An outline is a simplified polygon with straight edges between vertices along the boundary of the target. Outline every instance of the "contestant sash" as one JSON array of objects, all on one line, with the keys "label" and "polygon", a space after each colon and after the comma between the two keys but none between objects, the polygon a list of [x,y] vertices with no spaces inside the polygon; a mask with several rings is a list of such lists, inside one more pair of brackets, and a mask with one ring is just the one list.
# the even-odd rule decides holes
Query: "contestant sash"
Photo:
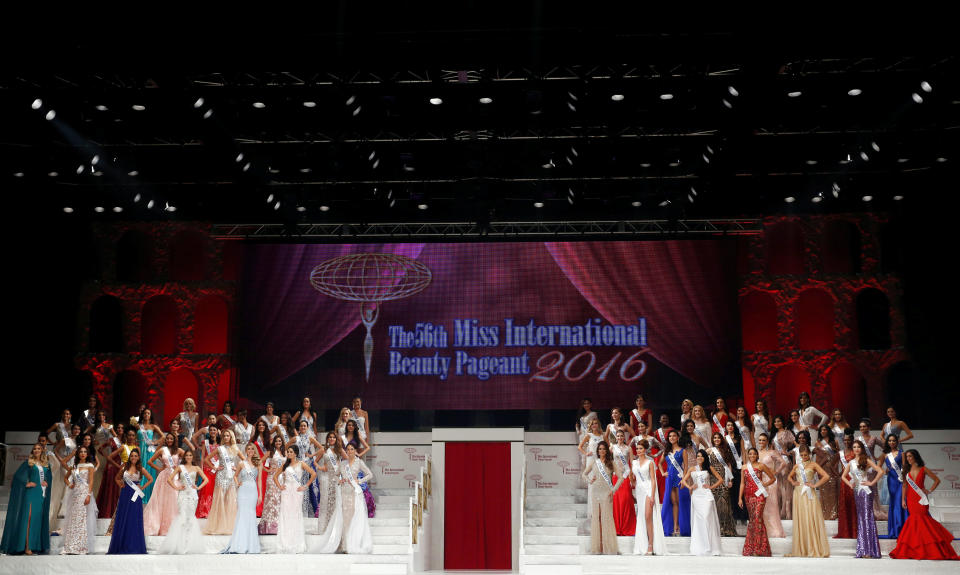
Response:
[{"label": "contestant sash", "polygon": [[721,453],[717,447],[711,447],[711,451],[724,466],[725,471],[724,473],[725,475],[724,480],[730,483],[733,479],[732,471],[730,467],[722,456]]},{"label": "contestant sash", "polygon": [[625,471],[629,471],[630,467],[626,458],[622,450],[617,446],[613,446],[617,448],[614,451],[620,461],[622,466]]},{"label": "contestant sash", "polygon": [[[682,465],[677,462],[672,453],[668,453],[666,457],[670,463],[674,468],[677,472],[681,480],[684,474],[682,467]],[[684,451],[680,450],[675,453],[680,453],[682,458],[683,452]]]},{"label": "contestant sash", "polygon": [[857,489],[866,494],[870,494],[872,492],[869,486],[864,485],[864,479],[863,474],[859,467],[857,460],[856,459],[851,462],[852,472],[856,481],[857,485]]},{"label": "contestant sash", "polygon": [[228,421],[229,427],[235,427],[236,423],[230,416],[230,415],[225,414],[221,415]]},{"label": "contestant sash", "polygon": [[338,470],[338,460],[335,454],[335,449],[331,447],[327,449],[325,457],[326,457],[332,469],[329,473],[336,473]]},{"label": "contestant sash", "polygon": [[837,443],[842,445],[844,433],[844,429],[838,426],[834,426],[836,427],[832,427],[832,431],[837,442]]},{"label": "contestant sash", "polygon": [[767,419],[763,416],[756,417],[756,413],[753,420],[754,422],[754,427],[756,428],[757,434],[762,433],[769,433],[769,428]]},{"label": "contestant sash", "polygon": [[609,487],[612,492],[613,489],[613,484],[610,476],[607,472],[605,465],[599,460],[596,460],[595,463],[597,469],[599,473]]},{"label": "contestant sash", "polygon": [[127,486],[128,486],[135,492],[131,498],[131,502],[136,502],[138,498],[145,498],[144,492],[140,489],[139,485],[129,478],[125,472],[123,478],[123,479]]},{"label": "contestant sash", "polygon": [[751,463],[748,462],[745,467],[749,475],[754,482],[757,487],[755,494],[756,496],[760,496],[769,497],[768,493],[763,484],[760,480],[756,472]]},{"label": "contestant sash", "polygon": [[733,438],[729,435],[723,435],[730,448],[732,454],[735,459],[738,470],[742,468],[742,459],[738,451]]},{"label": "contestant sash", "polygon": [[[178,466],[180,471],[180,478],[179,482],[185,487],[187,487],[187,485],[183,483],[183,477],[188,473],[185,466],[186,465],[180,465]],[[190,486],[191,487],[195,489],[196,489],[196,485],[195,484]]]},{"label": "contestant sash", "polygon": [[835,453],[833,449],[830,445],[826,440],[821,440],[820,442],[820,446],[824,449],[826,450],[829,455],[833,455]]},{"label": "contestant sash", "polygon": [[782,444],[778,436],[778,433],[775,433],[773,439],[773,444],[775,449],[785,461],[789,461],[789,458],[785,452],[783,451]]},{"label": "contestant sash", "polygon": [[[639,410],[633,408],[632,412],[634,416],[638,422],[643,421],[644,421],[645,424],[647,422],[643,420]],[[638,428],[639,430],[639,426],[638,424]]]},{"label": "contestant sash", "polygon": [[929,505],[929,501],[926,494],[923,490],[908,473],[904,474],[905,479],[908,484],[920,498],[919,503],[922,505]]},{"label": "contestant sash", "polygon": [[902,471],[900,465],[896,461],[896,456],[892,451],[886,455],[888,465],[895,474],[896,478],[902,483],[903,482]]},{"label": "contestant sash", "polygon": [[69,432],[66,427],[66,425],[62,422],[58,422],[57,424],[58,430],[61,435],[61,439],[65,439],[69,438]]},{"label": "contestant sash", "polygon": [[753,447],[752,443],[750,439],[750,431],[745,425],[741,425],[738,421],[735,421],[735,425],[736,425],[747,449]]},{"label": "contestant sash", "polygon": [[218,451],[221,457],[224,468],[227,472],[227,477],[231,479],[234,477],[234,472],[232,456],[227,450],[226,447],[222,445],[218,447]]},{"label": "contestant sash", "polygon": [[713,421],[721,435],[726,436],[727,434],[726,430],[725,425],[721,424],[719,419],[715,413],[712,416]]},{"label": "contestant sash", "polygon": [[806,494],[809,499],[815,499],[814,493],[811,487],[807,484],[807,480],[802,460],[800,458],[798,452],[798,460],[797,465],[800,469],[800,474],[802,486],[801,495]]},{"label": "contestant sash", "polygon": [[42,497],[45,497],[46,491],[46,487],[42,484],[45,480],[45,475],[43,467],[41,464],[37,463],[36,466],[38,470],[39,476],[39,484],[41,488],[42,492]]},{"label": "contestant sash", "polygon": [[167,467],[172,469],[174,466],[172,456],[168,448],[164,446],[161,451],[161,457]]},{"label": "contestant sash", "polygon": [[657,434],[664,449],[666,449],[667,444],[667,440],[666,435],[663,428],[661,428],[657,430]]}]

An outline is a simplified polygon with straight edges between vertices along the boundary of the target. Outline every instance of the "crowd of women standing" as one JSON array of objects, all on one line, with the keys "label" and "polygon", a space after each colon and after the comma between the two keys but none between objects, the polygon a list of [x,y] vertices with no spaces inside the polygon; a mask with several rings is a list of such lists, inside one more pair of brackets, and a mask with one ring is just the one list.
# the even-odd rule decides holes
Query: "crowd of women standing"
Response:
[{"label": "crowd of women standing", "polygon": [[[881,558],[879,538],[898,539],[889,557],[919,559],[960,559],[951,545],[953,536],[930,516],[927,495],[938,487],[940,479],[927,468],[917,450],[903,450],[901,444],[913,438],[913,433],[890,406],[879,436],[872,433],[870,419],[860,419],[855,429],[837,408],[828,415],[811,405],[809,393],[803,392],[788,417],[770,414],[765,401],[757,401],[752,415],[742,405],[730,412],[723,397],[716,399],[710,412],[688,400],[682,401],[679,428],[672,427],[668,414],[659,415],[657,428],[641,394],[635,397],[635,408],[628,413],[612,407],[609,424],[604,428],[589,399],[582,401],[576,424],[584,479],[587,483],[592,553],[618,554],[617,536],[635,536],[634,554],[666,554],[666,536],[690,536],[690,555],[720,555],[722,538],[738,536],[737,522],[747,522],[742,555],[771,556],[769,538],[785,538],[782,520],[792,520],[792,556],[829,557],[830,551],[825,520],[838,520],[837,538],[857,539],[856,557]],[[887,520],[887,534],[878,536],[876,520]]]},{"label": "crowd of women standing", "polygon": [[[146,553],[146,536],[164,536],[157,552],[164,554],[205,553],[204,535],[231,535],[222,553],[261,553],[260,535],[276,535],[277,553],[372,553],[369,519],[375,515],[375,504],[368,484],[373,474],[362,459],[372,440],[368,416],[359,397],[353,399],[352,408],[343,408],[333,430],[323,434],[309,398],[304,398],[295,413],[276,413],[273,403],[267,403],[264,414],[251,423],[244,408],[235,412],[228,401],[220,412],[201,419],[191,398],[183,402],[183,409],[163,430],[146,406],[126,422],[109,423],[95,396],[76,424],[69,409],[62,412],[61,419],[40,434],[28,459],[14,475],[0,552],[30,555],[49,552],[51,534],[62,536],[61,554],[92,554],[98,518],[111,519],[107,532],[110,537],[108,554]],[[308,548],[305,532],[320,534],[319,543]]]}]

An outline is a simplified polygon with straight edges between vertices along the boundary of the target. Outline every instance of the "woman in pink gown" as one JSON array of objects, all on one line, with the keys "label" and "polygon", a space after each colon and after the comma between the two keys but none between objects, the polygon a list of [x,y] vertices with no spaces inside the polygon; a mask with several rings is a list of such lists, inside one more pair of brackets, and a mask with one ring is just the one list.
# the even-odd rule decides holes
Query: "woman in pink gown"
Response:
[{"label": "woman in pink gown", "polygon": [[168,433],[165,437],[165,445],[153,454],[147,463],[158,472],[153,493],[144,510],[143,517],[145,535],[151,536],[166,535],[172,523],[178,512],[177,501],[177,491],[168,483],[167,478],[176,473],[183,456],[183,450],[176,447],[176,439],[173,434]]},{"label": "woman in pink gown", "polygon": [[770,447],[769,437],[768,433],[764,432],[756,436],[757,447],[759,452],[759,461],[774,473],[775,480],[767,489],[768,494],[763,511],[763,519],[768,537],[779,538],[785,537],[780,515],[780,489],[778,483],[783,468],[788,466],[778,452]]}]

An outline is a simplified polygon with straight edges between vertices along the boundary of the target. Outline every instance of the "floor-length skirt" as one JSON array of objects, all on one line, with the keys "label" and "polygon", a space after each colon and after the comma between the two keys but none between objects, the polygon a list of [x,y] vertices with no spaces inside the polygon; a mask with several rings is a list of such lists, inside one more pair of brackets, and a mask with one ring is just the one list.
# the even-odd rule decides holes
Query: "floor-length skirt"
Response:
[{"label": "floor-length skirt", "polygon": [[648,493],[643,484],[638,480],[635,497],[638,502],[634,544],[634,554],[644,554],[650,546],[646,526],[646,501],[649,500],[653,502],[652,508],[651,521],[653,529],[653,550],[654,554],[663,556],[668,554],[663,524],[660,520],[661,512],[661,505],[656,493]]},{"label": "floor-length skirt", "polygon": [[98,518],[113,518],[120,495],[121,488],[116,484],[115,477],[118,472],[117,468],[110,466],[109,470],[105,473],[105,477],[97,493]]},{"label": "floor-length skirt", "polygon": [[812,499],[802,491],[802,486],[795,486],[793,497],[793,533],[792,552],[786,556],[797,557],[829,557],[830,551],[821,506],[814,490]]},{"label": "floor-length skirt", "polygon": [[347,554],[371,554],[373,545],[365,499],[362,490],[359,485],[348,483],[341,485],[341,498],[343,506],[343,532],[341,543],[341,549]]},{"label": "floor-length skirt", "polygon": [[742,478],[741,470],[732,465],[733,477],[732,485],[729,489],[730,498],[729,496],[731,513],[734,520],[746,521],[748,518],[747,510],[739,505],[739,499],[740,485]]},{"label": "floor-length skirt", "polygon": [[289,554],[304,553],[306,549],[303,515],[303,501],[305,497],[304,492],[298,492],[299,482],[289,480],[284,487],[280,497],[280,507],[278,517],[277,535],[278,539],[278,553]]},{"label": "floor-length skirt", "polygon": [[743,556],[762,556],[767,557],[771,556],[771,551],[764,519],[764,512],[767,502],[765,496],[756,496],[755,489],[745,485],[744,503],[748,513],[748,522],[746,538],[742,552]]},{"label": "floor-length skirt", "polygon": [[722,550],[719,520],[713,495],[705,488],[697,488],[691,495],[690,517],[691,527],[690,553],[695,556],[720,555]]},{"label": "floor-length skirt", "polygon": [[216,484],[213,491],[210,509],[204,531],[208,535],[230,535],[234,527],[237,511],[237,487],[232,477],[228,475],[226,471],[222,470],[217,473]]},{"label": "floor-length skirt", "polygon": [[[635,536],[637,518],[636,505],[629,481],[625,480],[614,494],[612,503],[616,534],[619,536]],[[618,480],[617,476],[613,475],[613,483],[616,484]]]},{"label": "floor-length skirt", "polygon": [[[343,534],[343,527],[344,521],[341,491],[335,479],[325,474],[321,484],[321,501],[318,510],[318,539],[314,546],[310,549],[310,553],[325,554],[335,553],[340,546]],[[332,485],[332,492],[327,490]]]},{"label": "floor-length skirt", "polygon": [[230,541],[223,553],[260,553],[260,547],[256,514],[258,495],[257,481],[259,481],[259,474],[253,478],[243,482],[237,490],[237,507],[235,523]]},{"label": "floor-length skirt", "polygon": [[691,529],[690,516],[690,509],[691,501],[689,489],[680,485],[680,477],[668,462],[668,472],[665,483],[665,489],[661,503],[661,516],[664,533],[670,535],[674,534],[674,527],[673,506],[671,500],[672,489],[677,488],[678,502],[678,515],[677,522],[681,536],[690,536]]},{"label": "floor-length skirt", "polygon": [[63,470],[59,461],[54,457],[48,457],[51,474],[48,484],[50,485],[50,505],[49,514],[51,531],[57,530],[59,525],[58,518],[63,514],[61,510],[66,489],[66,484],[63,478]]},{"label": "floor-length skirt", "polygon": [[857,520],[857,543],[856,558],[880,558],[881,554],[874,510],[874,502],[875,494],[871,488],[869,492],[858,488],[854,494]]},{"label": "floor-length skirt", "polygon": [[202,489],[198,491],[198,503],[196,509],[195,516],[199,519],[208,517],[212,504],[214,490],[216,481],[217,471],[212,468],[204,468],[203,473],[207,476],[208,482]]},{"label": "floor-length skirt", "polygon": [[838,532],[835,538],[857,539],[857,510],[855,502],[853,489],[844,483],[840,487],[838,502],[837,520],[838,522]]},{"label": "floor-length skirt", "polygon": [[[305,516],[316,518],[318,514],[318,508],[320,497],[320,473],[315,460],[311,457],[309,462],[304,462],[316,473],[314,481],[309,485],[308,496],[304,499],[309,503],[309,507],[305,509]],[[305,484],[309,477],[309,473],[305,472],[301,482]]]},{"label": "floor-length skirt", "polygon": [[281,489],[276,486],[272,476],[267,478],[265,494],[263,498],[263,507],[260,521],[258,525],[258,532],[262,535],[275,535],[277,534],[281,497]]},{"label": "floor-length skirt", "polygon": [[[96,537],[97,507],[96,501],[91,494],[89,485],[81,480],[76,480],[70,508],[63,523],[63,546],[60,554],[86,554],[93,551]],[[84,502],[88,495],[90,496],[90,503],[85,506]]]},{"label": "floor-length skirt", "polygon": [[203,533],[196,515],[196,509],[198,502],[198,490],[188,488],[177,492],[177,502],[178,512],[169,528],[167,534],[158,551],[161,554],[199,554],[204,553]]},{"label": "floor-length skirt", "polygon": [[[371,489],[369,481],[361,483],[363,494],[367,510],[367,518],[375,518],[376,505],[374,496]],[[363,471],[359,471],[357,475],[358,480],[365,477]]]},{"label": "floor-length skirt", "polygon": [[139,497],[134,498],[135,493],[129,485],[125,485],[121,491],[114,519],[114,525],[107,554],[146,554],[146,548],[143,524],[143,505]]},{"label": "floor-length skirt", "polygon": [[788,479],[791,465],[784,465],[782,470],[776,473],[779,501],[781,519],[789,521],[792,517],[794,488]]},{"label": "floor-length skirt", "polygon": [[901,490],[904,486],[896,476],[891,474],[887,478],[885,483],[887,484],[891,503],[888,507],[887,528],[887,534],[879,537],[892,540],[897,538],[909,514],[908,509],[903,507],[901,503]]},{"label": "floor-length skirt", "polygon": [[177,498],[178,492],[166,482],[175,471],[166,466],[158,475],[152,497],[145,507],[144,512],[144,524],[145,534],[151,536],[166,535],[174,518],[178,511]]},{"label": "floor-length skirt", "polygon": [[763,511],[763,518],[768,537],[779,538],[785,537],[785,533],[781,520],[781,512],[779,480],[777,480],[767,487],[768,496]]},{"label": "floor-length skirt", "polygon": [[590,516],[591,520],[590,539],[590,554],[618,554],[619,550],[615,524],[613,516],[612,498],[609,494],[609,489],[605,487],[599,487],[596,489],[604,489],[608,495],[601,499],[588,501],[588,505],[591,510]]},{"label": "floor-length skirt", "polygon": [[726,537],[734,537],[738,535],[736,529],[732,512],[731,503],[731,488],[727,488],[726,483],[721,483],[719,486],[711,490],[715,503],[719,520],[721,536]]},{"label": "floor-length skirt", "polygon": [[824,520],[835,520],[838,516],[839,490],[839,486],[841,482],[838,474],[833,473],[828,470],[830,479],[822,485],[819,491],[822,513]]}]

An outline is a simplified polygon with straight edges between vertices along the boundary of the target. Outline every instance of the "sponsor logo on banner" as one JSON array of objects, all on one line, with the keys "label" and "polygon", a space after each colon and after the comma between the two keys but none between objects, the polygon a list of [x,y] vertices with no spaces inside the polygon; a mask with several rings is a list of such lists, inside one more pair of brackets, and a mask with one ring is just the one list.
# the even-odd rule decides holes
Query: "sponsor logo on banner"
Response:
[{"label": "sponsor logo on banner", "polygon": [[421,462],[425,462],[426,458],[426,454],[417,454],[417,448],[409,447],[402,450],[407,454],[410,461]]},{"label": "sponsor logo on banner", "polygon": [[948,482],[950,486],[950,488],[956,490],[960,490],[960,476],[955,474],[945,475],[944,480]]},{"label": "sponsor logo on banner", "polygon": [[533,454],[535,461],[542,462],[547,462],[554,461],[560,456],[557,454],[544,454],[542,448],[532,448],[528,451]]},{"label": "sponsor logo on banner", "polygon": [[951,461],[960,461],[960,453],[957,453],[958,450],[957,447],[948,445],[941,448],[941,451],[945,453],[948,460]]},{"label": "sponsor logo on banner", "polygon": [[570,465],[572,463],[565,461],[558,461],[556,464],[562,468],[564,475],[579,475],[581,470],[579,466]]},{"label": "sponsor logo on banner", "polygon": [[404,475],[404,479],[408,482],[408,487],[413,488],[415,487],[415,483],[417,478],[417,476],[412,474],[406,474],[408,475]]}]

